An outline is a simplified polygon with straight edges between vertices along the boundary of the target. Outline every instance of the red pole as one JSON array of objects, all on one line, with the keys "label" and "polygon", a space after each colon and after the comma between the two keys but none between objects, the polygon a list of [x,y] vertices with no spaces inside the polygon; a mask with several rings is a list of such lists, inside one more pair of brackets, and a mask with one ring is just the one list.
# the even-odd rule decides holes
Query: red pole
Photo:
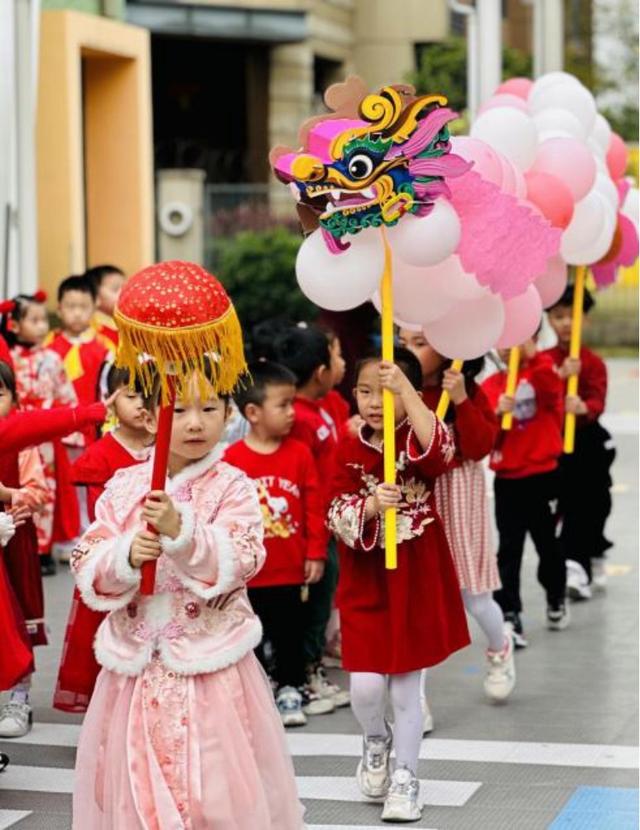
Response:
[{"label": "red pole", "polygon": [[[161,406],[158,419],[158,427],[156,439],[154,461],[152,473],[151,490],[164,490],[168,466],[168,462],[175,398],[175,387],[170,383],[169,398],[166,404]],[[142,595],[154,595],[155,577],[157,561],[143,563],[141,570],[141,584],[140,591]],[[156,531],[149,525],[148,530]]]}]

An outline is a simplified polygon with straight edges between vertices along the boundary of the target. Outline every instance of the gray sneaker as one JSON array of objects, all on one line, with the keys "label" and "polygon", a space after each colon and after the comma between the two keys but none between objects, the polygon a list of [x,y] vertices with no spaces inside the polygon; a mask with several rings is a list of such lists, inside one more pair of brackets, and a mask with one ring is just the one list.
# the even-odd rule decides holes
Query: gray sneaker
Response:
[{"label": "gray sneaker", "polygon": [[418,821],[422,816],[422,810],[418,803],[419,789],[419,782],[415,775],[407,767],[399,767],[394,771],[389,789],[384,804],[381,821],[397,823],[405,823]]},{"label": "gray sneaker", "polygon": [[387,723],[387,736],[364,737],[362,757],[357,767],[356,776],[359,787],[364,796],[371,799],[380,800],[386,796],[391,781],[390,772],[390,756],[392,745],[392,733]]},{"label": "gray sneaker", "polygon": [[295,687],[287,686],[278,690],[276,697],[276,703],[281,719],[283,726],[287,727],[294,726],[303,726],[307,724],[307,719],[303,711],[302,706],[303,701],[302,696]]},{"label": "gray sneaker", "polygon": [[33,717],[31,707],[26,703],[10,702],[3,705],[0,709],[0,738],[15,738],[24,736],[31,730]]}]

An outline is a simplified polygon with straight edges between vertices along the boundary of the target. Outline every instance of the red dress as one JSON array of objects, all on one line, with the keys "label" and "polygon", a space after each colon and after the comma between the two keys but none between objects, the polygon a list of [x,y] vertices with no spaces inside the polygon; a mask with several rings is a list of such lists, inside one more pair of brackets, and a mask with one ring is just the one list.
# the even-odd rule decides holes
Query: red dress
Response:
[{"label": "red dress", "polygon": [[[69,712],[86,712],[100,668],[94,656],[93,645],[97,630],[106,615],[88,608],[75,587],[66,630],[61,660],[53,703],[54,708]],[[88,447],[72,466],[72,477],[75,484],[87,486],[87,499],[88,515],[91,522],[95,521],[95,506],[107,483],[118,469],[129,467],[147,460],[151,452],[151,448],[138,452],[127,449],[112,433],[108,433]]]},{"label": "red dress", "polygon": [[386,570],[384,559],[384,523],[378,516],[364,523],[365,500],[383,479],[383,451],[366,440],[370,432],[365,426],[358,436],[344,439],[338,447],[329,525],[339,540],[340,568],[337,603],[341,616],[343,664],[348,671],[400,674],[435,665],[469,643],[469,635],[457,577],[444,530],[435,509],[433,490],[435,478],[450,469],[454,456],[454,444],[447,429],[441,421],[436,421],[430,446],[424,452],[407,422],[398,426],[396,432],[397,476],[406,504],[397,514],[398,568],[393,571]]},{"label": "red dress", "polygon": [[0,692],[11,688],[26,675],[31,674],[34,669],[32,648],[22,613],[15,596],[5,568],[3,551],[0,547],[0,635],[2,639],[2,647],[0,651]]},{"label": "red dress", "polygon": [[264,566],[248,584],[249,588],[289,585],[303,585],[305,559],[326,560],[326,553],[324,521],[325,515],[322,507],[317,473],[312,456],[308,448],[295,439],[285,438],[275,452],[267,454],[257,452],[248,446],[244,440],[238,441],[227,449],[223,460],[244,471],[256,483],[264,525],[264,542],[267,554]]}]

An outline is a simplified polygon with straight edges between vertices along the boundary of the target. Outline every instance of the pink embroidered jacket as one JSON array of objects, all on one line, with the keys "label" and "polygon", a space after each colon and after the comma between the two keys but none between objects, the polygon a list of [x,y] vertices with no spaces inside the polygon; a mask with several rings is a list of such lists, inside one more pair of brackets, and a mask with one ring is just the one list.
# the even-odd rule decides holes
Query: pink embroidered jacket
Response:
[{"label": "pink embroidered jacket", "polygon": [[262,634],[261,624],[249,604],[245,585],[263,565],[265,553],[262,541],[263,523],[255,487],[243,472],[215,459],[215,451],[168,480],[166,490],[182,516],[181,533],[176,540],[161,535],[163,552],[158,561],[155,595],[149,597],[139,595],[141,572],[128,564],[131,539],[144,525],[140,518],[142,504],[148,492],[152,461],[116,472],[96,504],[96,519],[73,552],[71,566],[84,602],[94,610],[111,612],[98,629],[94,648],[99,663],[108,670],[127,675],[139,675],[155,654],[165,665],[181,675],[214,672],[237,662],[259,644]]}]

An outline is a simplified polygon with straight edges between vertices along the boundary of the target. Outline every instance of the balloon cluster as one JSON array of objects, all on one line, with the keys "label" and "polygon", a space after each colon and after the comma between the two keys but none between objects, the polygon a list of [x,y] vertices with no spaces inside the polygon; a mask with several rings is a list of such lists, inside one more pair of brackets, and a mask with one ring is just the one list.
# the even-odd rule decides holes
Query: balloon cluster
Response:
[{"label": "balloon cluster", "polygon": [[[614,281],[618,265],[632,265],[638,254],[637,216],[638,192],[624,177],[628,159],[627,146],[598,111],[593,96],[574,76],[563,72],[551,72],[533,82],[525,78],[513,78],[502,84],[491,99],[484,104],[471,130],[471,137],[485,142],[508,159],[515,173],[517,194],[537,207],[546,218],[563,232],[560,253],[562,260],[569,265],[589,265],[599,287]],[[550,272],[536,283],[545,306],[551,304],[562,291],[559,263],[556,268],[556,280]],[[493,170],[487,167],[484,175],[493,175]]]},{"label": "balloon cluster", "polygon": [[606,121],[596,111],[592,96],[575,78],[558,72],[536,80],[516,79],[506,82],[483,108],[468,137],[450,138],[446,125],[453,116],[440,96],[416,98],[411,87],[386,87],[374,95],[365,95],[359,78],[328,89],[325,100],[331,113],[311,120],[300,128],[300,149],[274,148],[270,157],[276,176],[291,188],[305,229],[312,231],[300,247],[295,269],[301,289],[316,305],[340,312],[371,300],[380,309],[378,289],[384,265],[384,236],[391,250],[395,323],[424,331],[430,343],[443,355],[469,360],[495,346],[508,347],[524,342],[538,328],[543,308],[555,302],[566,286],[567,264],[591,264],[612,254],[620,199],[618,181],[627,163]]}]

